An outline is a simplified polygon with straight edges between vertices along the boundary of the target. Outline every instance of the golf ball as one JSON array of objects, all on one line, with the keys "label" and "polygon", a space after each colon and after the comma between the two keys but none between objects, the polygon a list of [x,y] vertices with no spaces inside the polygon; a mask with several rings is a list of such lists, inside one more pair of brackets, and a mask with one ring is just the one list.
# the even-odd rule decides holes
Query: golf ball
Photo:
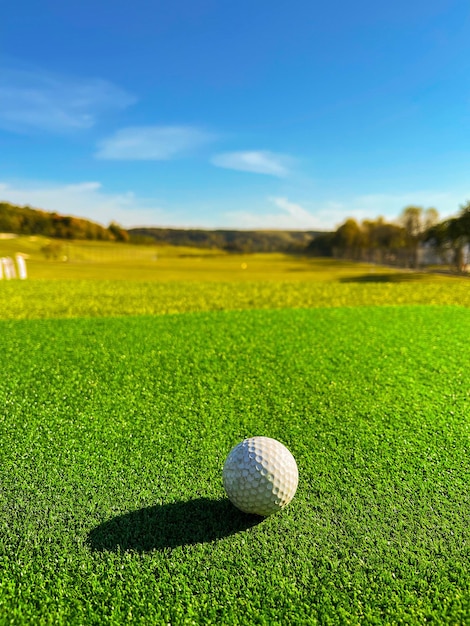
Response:
[{"label": "golf ball", "polygon": [[226,492],[232,503],[239,509],[247,513],[252,513],[267,517],[286,506],[294,497],[298,483],[298,470],[296,462],[290,451],[281,443],[274,439],[262,436],[258,436],[246,439],[234,447],[229,453],[223,468],[223,481]]}]

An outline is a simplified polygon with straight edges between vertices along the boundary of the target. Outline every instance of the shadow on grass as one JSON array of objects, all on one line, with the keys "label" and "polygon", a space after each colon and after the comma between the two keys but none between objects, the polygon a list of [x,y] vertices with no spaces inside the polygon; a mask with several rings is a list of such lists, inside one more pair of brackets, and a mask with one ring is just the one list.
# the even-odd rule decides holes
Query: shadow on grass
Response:
[{"label": "shadow on grass", "polygon": [[92,551],[129,551],[144,552],[208,542],[228,536],[256,525],[264,519],[260,516],[244,514],[233,506],[229,500],[211,500],[204,497],[193,500],[158,506],[147,507],[118,516],[99,525],[89,533],[88,543]]},{"label": "shadow on grass", "polygon": [[340,282],[345,283],[385,283],[410,282],[428,278],[427,274],[411,272],[405,272],[401,273],[373,273],[340,278]]}]

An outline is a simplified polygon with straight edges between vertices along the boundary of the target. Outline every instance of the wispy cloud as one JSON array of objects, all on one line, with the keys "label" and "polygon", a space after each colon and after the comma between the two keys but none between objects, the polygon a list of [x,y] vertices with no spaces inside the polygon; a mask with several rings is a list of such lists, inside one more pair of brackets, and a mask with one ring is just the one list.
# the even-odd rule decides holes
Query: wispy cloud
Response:
[{"label": "wispy cloud", "polygon": [[[398,194],[367,194],[339,200],[335,199],[320,201],[314,201],[303,204],[296,203],[285,197],[273,197],[268,199],[271,209],[266,210],[262,205],[253,210],[233,211],[226,213],[224,220],[233,227],[244,228],[304,229],[309,230],[333,230],[350,217],[360,221],[367,219],[373,219],[381,216],[390,221],[396,221],[404,207],[411,205],[437,208],[442,219],[457,213],[460,204],[464,203],[467,197],[464,193],[425,190],[421,191]],[[277,211],[273,211],[272,207],[276,207]]]},{"label": "wispy cloud", "polygon": [[226,218],[234,227],[239,228],[263,229],[267,228],[280,229],[303,229],[310,230],[323,229],[322,219],[313,212],[308,210],[300,204],[291,201],[285,197],[274,197],[269,199],[270,206],[274,205],[279,210],[275,212],[271,211],[234,211],[227,214]]},{"label": "wispy cloud", "polygon": [[292,162],[292,158],[286,155],[265,151],[240,151],[236,152],[230,152],[218,154],[212,157],[211,161],[213,165],[224,168],[261,174],[269,175],[282,178],[289,174],[289,167]]},{"label": "wispy cloud", "polygon": [[98,145],[98,150],[95,155],[98,159],[123,160],[169,160],[186,155],[215,139],[214,135],[199,128],[191,126],[140,126],[120,129],[111,136],[101,141]]},{"label": "wispy cloud", "polygon": [[[205,202],[204,197],[176,207],[165,200],[141,197],[133,192],[115,193],[109,191],[96,181],[84,181],[71,184],[23,180],[14,182],[0,182],[0,200],[86,218],[105,224],[115,220],[126,227],[142,225],[149,226],[262,229],[330,230],[335,228],[349,217],[359,220],[376,217],[380,215],[391,221],[396,220],[405,206],[412,204],[425,207],[436,206],[442,218],[457,214],[460,205],[468,199],[465,192],[424,191],[399,194],[382,194],[355,196],[339,200],[333,198],[322,201],[297,202],[285,196],[276,196],[259,201],[255,199],[243,201],[243,205],[254,208],[240,211],[236,207],[237,201],[230,197],[219,199],[212,204]],[[220,202],[234,207],[232,211],[220,213]]]},{"label": "wispy cloud", "polygon": [[313,223],[317,221],[317,218],[313,215],[306,209],[299,204],[290,201],[285,197],[276,197],[271,199],[274,204],[279,208],[285,211],[289,217],[296,221],[301,222],[305,222],[309,221]]},{"label": "wispy cloud", "polygon": [[32,181],[22,181],[15,184],[0,182],[0,199],[20,206],[27,205],[49,211],[53,211],[63,214],[90,219],[102,224],[107,224],[112,221],[116,221],[124,226],[171,224],[171,211],[166,211],[160,207],[158,200],[148,200],[138,197],[132,192],[118,194],[107,192],[100,183],[95,181],[81,182],[75,184],[43,183]]},{"label": "wispy cloud", "polygon": [[0,128],[13,132],[23,133],[37,130],[58,133],[69,132],[92,127],[100,115],[114,109],[122,109],[135,102],[135,98],[124,90],[105,80],[94,78],[79,78],[54,74],[43,70],[0,68],[2,79],[0,85]]}]

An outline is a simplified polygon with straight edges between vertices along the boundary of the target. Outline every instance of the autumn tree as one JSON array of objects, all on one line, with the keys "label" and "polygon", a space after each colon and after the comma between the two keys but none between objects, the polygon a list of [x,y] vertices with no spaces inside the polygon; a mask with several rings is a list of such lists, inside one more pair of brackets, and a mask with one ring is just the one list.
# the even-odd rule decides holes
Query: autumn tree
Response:
[{"label": "autumn tree", "polygon": [[343,258],[358,259],[363,240],[361,228],[355,219],[349,217],[346,222],[337,229],[333,237],[332,244],[334,255]]},{"label": "autumn tree", "polygon": [[445,223],[447,232],[447,238],[454,253],[454,263],[458,272],[462,272],[466,271],[466,249],[470,241],[470,201],[467,204],[460,207],[460,211],[458,216],[449,220]]},{"label": "autumn tree", "polygon": [[462,272],[466,271],[467,260],[466,257],[468,245],[470,244],[470,201],[463,205],[461,205],[459,214],[440,223],[434,224],[426,233],[425,241],[433,245],[443,260],[453,263],[457,271]]},{"label": "autumn tree", "polygon": [[129,235],[127,231],[120,226],[115,222],[111,222],[108,227],[108,229],[114,239],[119,242],[125,242],[129,241]]},{"label": "autumn tree", "polygon": [[418,255],[419,247],[423,240],[426,232],[438,221],[438,211],[434,208],[424,209],[418,206],[408,206],[404,208],[400,217],[400,222],[404,229],[405,233],[405,242],[407,250],[407,265],[414,268],[418,267]]}]

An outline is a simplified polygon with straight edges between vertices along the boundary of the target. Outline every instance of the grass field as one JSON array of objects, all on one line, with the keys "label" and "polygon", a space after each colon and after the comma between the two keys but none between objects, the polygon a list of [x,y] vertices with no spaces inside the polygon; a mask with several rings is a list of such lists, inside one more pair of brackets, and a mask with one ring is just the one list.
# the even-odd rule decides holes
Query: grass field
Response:
[{"label": "grass field", "polygon": [[152,282],[194,281],[199,282],[319,282],[341,281],[350,282],[408,282],[418,280],[440,283],[455,282],[455,278],[448,275],[398,271],[392,268],[378,267],[369,264],[345,262],[276,253],[242,254],[229,254],[219,250],[210,250],[162,245],[154,246],[141,246],[91,241],[63,241],[59,258],[48,260],[40,250],[50,241],[44,238],[22,236],[9,239],[0,239],[0,256],[13,256],[20,253],[26,256],[30,279],[65,280],[118,280]]},{"label": "grass field", "polygon": [[[264,277],[260,280],[195,280],[193,275],[184,281],[64,280],[2,281],[0,335],[2,374],[0,381],[0,624],[466,624],[470,622],[470,368],[470,284],[467,279],[442,279],[406,273],[406,280],[387,270],[316,264],[306,259],[320,280]],[[225,498],[220,473],[229,449],[245,437],[259,434],[275,437],[290,447],[299,465],[300,481],[296,497],[284,511],[266,519],[239,514]],[[124,263],[115,259],[113,272]]]}]

